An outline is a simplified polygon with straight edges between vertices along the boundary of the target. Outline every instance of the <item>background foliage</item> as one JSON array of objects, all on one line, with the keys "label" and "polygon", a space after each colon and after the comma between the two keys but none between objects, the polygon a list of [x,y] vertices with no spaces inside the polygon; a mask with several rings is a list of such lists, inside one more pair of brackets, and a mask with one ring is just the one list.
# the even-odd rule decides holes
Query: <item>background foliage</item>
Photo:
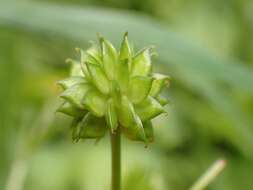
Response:
[{"label": "background foliage", "polygon": [[87,141],[83,143],[73,144],[68,130],[69,118],[54,113],[59,101],[57,97],[59,90],[55,84],[55,80],[66,78],[69,66],[63,62],[67,57],[77,57],[73,47],[87,48],[90,40],[95,40],[97,31],[118,45],[124,32],[129,30],[130,38],[135,44],[137,49],[146,45],[155,45],[159,56],[154,58],[155,70],[173,76],[172,84],[169,90],[163,93],[171,99],[171,105],[167,108],[170,114],[155,120],[155,143],[146,149],[142,144],[123,140],[123,157],[124,189],[166,190],[171,189],[181,190],[188,189],[200,174],[216,159],[222,157],[228,160],[228,166],[224,172],[208,189],[236,190],[240,188],[253,189],[252,173],[253,165],[253,48],[253,2],[249,0],[216,0],[212,1],[158,0],[126,0],[122,1],[110,0],[82,0],[64,1],[60,0],[40,1],[1,1],[0,1],[0,151],[0,189],[15,190],[45,189],[50,190],[108,189],[110,176],[110,151],[108,137],[94,146],[94,142]]}]

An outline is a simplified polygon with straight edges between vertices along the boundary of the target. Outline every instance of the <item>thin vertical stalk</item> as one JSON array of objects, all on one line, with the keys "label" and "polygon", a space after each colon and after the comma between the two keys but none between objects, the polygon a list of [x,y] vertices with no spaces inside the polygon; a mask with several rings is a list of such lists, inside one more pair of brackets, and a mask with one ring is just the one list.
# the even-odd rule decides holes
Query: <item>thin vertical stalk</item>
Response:
[{"label": "thin vertical stalk", "polygon": [[120,128],[119,126],[115,132],[116,133],[111,133],[111,161],[112,159],[111,168],[112,173],[111,176],[111,184],[112,190],[120,190],[121,188],[121,135]]}]

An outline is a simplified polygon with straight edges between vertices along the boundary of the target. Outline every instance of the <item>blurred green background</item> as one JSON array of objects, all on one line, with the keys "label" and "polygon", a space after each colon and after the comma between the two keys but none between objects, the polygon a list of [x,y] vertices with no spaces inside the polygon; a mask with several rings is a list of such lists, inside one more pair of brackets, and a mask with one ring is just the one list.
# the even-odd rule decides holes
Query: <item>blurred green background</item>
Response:
[{"label": "blurred green background", "polygon": [[118,46],[124,32],[128,30],[130,39],[137,49],[150,44],[155,45],[159,56],[153,58],[154,70],[172,76],[172,86],[163,93],[171,100],[170,106],[167,107],[169,114],[154,120],[156,141],[146,149],[143,144],[123,139],[122,157],[124,190],[187,190],[214,160],[224,157],[228,162],[225,171],[206,189],[213,190],[253,190],[253,40],[253,0],[158,0],[154,1],[150,0],[36,0],[0,0],[0,190],[97,190],[110,189],[110,148],[108,136],[99,142],[87,141],[75,144],[71,142],[71,137],[69,128],[70,118],[54,112],[59,103],[58,95],[60,90],[54,83],[68,75],[69,65],[64,62],[67,57],[77,57],[74,47],[88,48],[90,40],[96,40],[96,31],[102,34]]}]

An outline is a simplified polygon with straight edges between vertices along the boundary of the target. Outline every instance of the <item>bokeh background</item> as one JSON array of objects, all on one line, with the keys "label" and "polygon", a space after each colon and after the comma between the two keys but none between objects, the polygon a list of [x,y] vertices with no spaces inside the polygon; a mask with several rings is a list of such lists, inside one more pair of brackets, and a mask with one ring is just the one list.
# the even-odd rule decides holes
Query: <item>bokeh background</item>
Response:
[{"label": "bokeh background", "polygon": [[96,32],[101,33],[118,47],[124,32],[128,31],[131,40],[137,49],[150,44],[155,45],[159,56],[153,57],[154,70],[172,76],[172,83],[169,89],[164,91],[164,95],[168,96],[171,102],[167,108],[169,114],[154,120],[156,141],[146,149],[143,144],[123,139],[122,157],[124,190],[187,190],[214,160],[224,157],[227,161],[227,168],[207,189],[212,190],[253,190],[253,39],[253,0],[128,0],[21,0],[0,0],[0,190],[100,190],[109,189],[110,183],[110,146],[108,136],[97,143],[89,140],[75,144],[71,142],[71,136],[69,128],[70,118],[54,111],[60,102],[58,96],[60,89],[54,84],[57,80],[65,78],[68,74],[69,65],[64,62],[67,57],[77,58],[74,47],[88,48],[90,40],[96,40]]}]

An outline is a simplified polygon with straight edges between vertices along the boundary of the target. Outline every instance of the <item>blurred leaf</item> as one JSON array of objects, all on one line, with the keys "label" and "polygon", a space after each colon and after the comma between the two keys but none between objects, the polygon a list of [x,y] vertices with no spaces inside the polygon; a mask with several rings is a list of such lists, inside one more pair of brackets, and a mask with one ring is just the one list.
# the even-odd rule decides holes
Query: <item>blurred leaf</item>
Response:
[{"label": "blurred leaf", "polygon": [[[252,71],[248,68],[239,64],[234,63],[234,61],[227,61],[219,59],[210,54],[202,48],[194,45],[183,40],[155,20],[146,16],[134,14],[129,12],[124,12],[100,9],[98,8],[83,8],[50,4],[46,3],[28,3],[22,2],[22,4],[16,3],[8,3],[0,2],[0,26],[5,27],[10,27],[26,31],[33,32],[43,35],[47,35],[67,38],[78,41],[86,42],[94,38],[95,32],[101,32],[114,42],[119,42],[123,32],[128,31],[131,35],[131,39],[139,44],[153,44],[157,46],[160,60],[171,65],[171,69],[175,74],[184,68],[191,68],[197,73],[205,73],[206,77],[227,82],[228,84],[253,93],[253,78]],[[135,32],[137,31],[150,31],[148,32]]]},{"label": "blurred leaf", "polygon": [[[22,4],[16,3],[6,3],[0,2],[0,26],[33,33],[44,36],[50,36],[56,38],[60,37],[74,41],[79,44],[84,43],[94,38],[95,32],[101,32],[115,43],[121,41],[120,37],[123,32],[127,31],[131,34],[131,39],[139,45],[153,44],[158,47],[159,56],[158,58],[163,64],[169,68],[172,76],[177,80],[186,85],[206,99],[214,108],[231,121],[231,125],[241,138],[238,138],[235,143],[242,148],[245,155],[253,146],[253,137],[252,132],[249,128],[253,123],[251,118],[247,112],[243,111],[237,101],[221,88],[217,87],[218,84],[224,84],[237,90],[243,92],[248,92],[252,98],[253,90],[253,74],[252,69],[234,60],[223,60],[214,56],[202,48],[192,44],[180,38],[166,27],[160,24],[155,20],[145,16],[127,12],[116,11],[91,8],[68,7],[43,3],[22,2]],[[141,31],[149,31],[147,32],[139,32]],[[247,148],[243,148],[245,144]]]}]

